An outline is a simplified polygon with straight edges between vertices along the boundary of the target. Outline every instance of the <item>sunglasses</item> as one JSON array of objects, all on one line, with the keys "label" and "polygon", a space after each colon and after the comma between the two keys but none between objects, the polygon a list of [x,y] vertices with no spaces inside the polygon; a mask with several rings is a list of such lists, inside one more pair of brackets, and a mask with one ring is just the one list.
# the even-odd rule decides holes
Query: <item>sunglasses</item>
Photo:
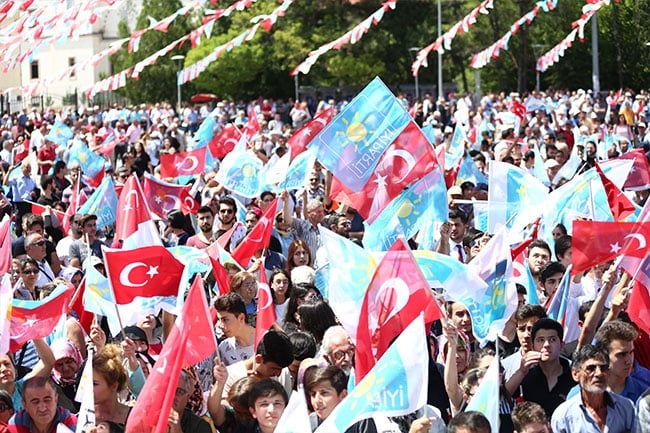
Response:
[{"label": "sunglasses", "polygon": [[231,209],[221,209],[220,208],[219,213],[224,214],[232,214],[235,212]]},{"label": "sunglasses", "polygon": [[27,269],[22,271],[22,273],[26,275],[35,275],[39,274],[40,271],[37,269]]},{"label": "sunglasses", "polygon": [[39,241],[31,244],[31,246],[41,246],[45,245],[45,241],[41,240],[43,241]]}]

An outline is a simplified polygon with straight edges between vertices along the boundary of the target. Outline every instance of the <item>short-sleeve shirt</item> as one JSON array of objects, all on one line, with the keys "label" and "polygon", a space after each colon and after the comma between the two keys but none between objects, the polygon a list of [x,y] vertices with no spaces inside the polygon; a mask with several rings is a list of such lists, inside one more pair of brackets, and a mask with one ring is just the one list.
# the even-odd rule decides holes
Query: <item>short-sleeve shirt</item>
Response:
[{"label": "short-sleeve shirt", "polygon": [[546,377],[541,369],[538,365],[532,367],[524,378],[521,384],[521,388],[523,391],[523,396],[525,400],[535,402],[541,405],[544,409],[549,419],[557,407],[566,400],[569,392],[576,384],[572,377],[570,365],[567,360],[560,358],[563,369],[562,374],[558,377],[556,385],[550,391]]}]

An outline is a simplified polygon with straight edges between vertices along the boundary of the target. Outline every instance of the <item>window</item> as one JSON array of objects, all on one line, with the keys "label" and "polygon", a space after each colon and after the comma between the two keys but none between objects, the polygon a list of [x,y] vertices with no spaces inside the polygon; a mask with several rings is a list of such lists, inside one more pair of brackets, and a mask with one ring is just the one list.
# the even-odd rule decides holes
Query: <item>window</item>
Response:
[{"label": "window", "polygon": [[39,66],[38,61],[32,61],[30,65],[31,67],[31,79],[38,79],[39,77]]},{"label": "window", "polygon": [[[69,57],[68,60],[68,67],[74,67],[76,62],[74,57]],[[71,78],[74,78],[76,75],[76,71],[77,70],[73,69],[70,75]]]}]

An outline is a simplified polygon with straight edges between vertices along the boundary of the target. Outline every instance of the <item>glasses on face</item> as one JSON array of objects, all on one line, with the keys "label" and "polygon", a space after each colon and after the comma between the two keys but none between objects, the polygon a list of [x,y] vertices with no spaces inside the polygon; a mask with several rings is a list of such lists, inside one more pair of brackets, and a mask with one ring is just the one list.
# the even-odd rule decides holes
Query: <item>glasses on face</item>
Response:
[{"label": "glasses on face", "polygon": [[40,240],[42,241],[35,242],[30,245],[33,246],[40,246],[38,247],[45,245],[45,241],[44,240]]},{"label": "glasses on face", "polygon": [[346,227],[351,227],[351,222],[342,222],[344,223],[340,223],[339,226]]},{"label": "glasses on face", "polygon": [[340,361],[346,357],[346,356],[351,359],[354,356],[355,352],[355,348],[351,348],[347,350],[342,350],[333,352],[332,355],[335,361]]},{"label": "glasses on face", "polygon": [[232,214],[234,213],[233,209],[227,208],[229,209],[220,209],[219,212],[221,214]]},{"label": "glasses on face", "polygon": [[255,284],[257,283],[253,281],[254,282],[246,282],[242,284],[242,287],[245,288],[254,288],[258,285]]},{"label": "glasses on face", "polygon": [[584,367],[584,371],[590,375],[595,373],[596,369],[600,369],[601,373],[605,373],[609,371],[610,367],[608,363],[605,363],[601,364],[593,364],[585,365]]},{"label": "glasses on face", "polygon": [[33,269],[34,268],[30,269],[26,269],[22,271],[22,274],[27,275],[35,275],[39,274],[40,271],[37,269]]}]

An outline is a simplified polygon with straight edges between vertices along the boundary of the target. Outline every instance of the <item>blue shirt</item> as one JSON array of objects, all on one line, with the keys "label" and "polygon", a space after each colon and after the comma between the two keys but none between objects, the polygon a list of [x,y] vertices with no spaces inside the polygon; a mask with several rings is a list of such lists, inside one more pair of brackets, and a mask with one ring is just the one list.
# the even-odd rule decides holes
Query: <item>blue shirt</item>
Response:
[{"label": "blue shirt", "polygon": [[[553,433],[601,433],[600,428],[584,404],[580,393],[557,407],[552,416],[551,425]],[[605,422],[606,426],[605,433],[623,433],[632,431],[635,420],[635,410],[631,401],[618,395],[605,391],[605,397],[607,409],[607,413]]]},{"label": "blue shirt", "polygon": [[[632,376],[626,378],[625,386],[623,390],[619,395],[628,399],[632,401],[632,402],[636,402],[641,395],[649,388],[644,385],[639,381]],[[579,385],[577,385],[571,389],[566,398],[571,398],[576,395],[580,394],[580,389]]]},{"label": "blue shirt", "polygon": [[31,177],[27,176],[20,176],[9,181],[7,185],[11,188],[13,200],[15,202],[29,201],[33,201],[33,198],[31,194],[33,190],[37,188],[36,184]]}]

